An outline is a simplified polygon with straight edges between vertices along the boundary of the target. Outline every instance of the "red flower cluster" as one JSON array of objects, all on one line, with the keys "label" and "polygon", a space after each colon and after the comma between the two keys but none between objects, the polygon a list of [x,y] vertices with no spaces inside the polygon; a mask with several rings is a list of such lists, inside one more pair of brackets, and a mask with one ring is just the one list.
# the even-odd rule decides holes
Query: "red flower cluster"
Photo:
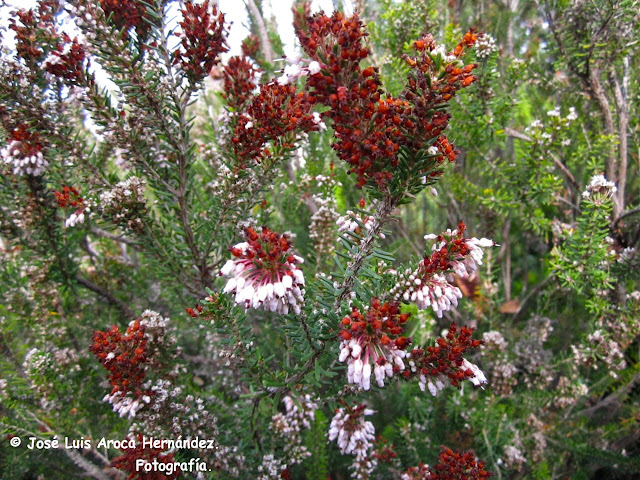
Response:
[{"label": "red flower cluster", "polygon": [[372,456],[381,462],[386,463],[390,463],[398,456],[394,450],[394,444],[389,445],[389,441],[381,436],[378,436],[375,442],[374,441],[375,448],[374,452]]},{"label": "red flower cluster", "polygon": [[[435,346],[430,346],[425,349],[415,349],[411,351],[412,370],[404,370],[403,375],[407,378],[418,375],[422,382],[426,383],[426,378],[431,378],[437,381],[448,378],[452,385],[459,388],[461,381],[476,378],[477,373],[470,367],[474,366],[465,360],[464,355],[467,351],[478,347],[484,342],[472,339],[473,329],[463,326],[457,336],[458,328],[455,322],[451,322],[446,338],[438,338]],[[462,368],[467,365],[471,366]]]},{"label": "red flower cluster", "polygon": [[444,242],[446,243],[436,250],[430,256],[425,257],[421,265],[421,270],[428,276],[440,272],[445,272],[453,268],[453,261],[468,256],[471,250],[467,243],[467,239],[464,238],[464,233],[466,226],[464,222],[460,221],[455,234],[451,238],[447,238],[443,235],[438,235],[435,240],[439,243]]},{"label": "red flower cluster", "polygon": [[54,192],[58,203],[58,206],[62,208],[66,208],[70,206],[76,208],[81,208],[84,204],[84,200],[81,196],[76,188],[72,186],[68,186],[64,185],[61,192],[57,191]]},{"label": "red flower cluster", "polygon": [[378,298],[373,298],[369,309],[365,318],[357,307],[352,307],[352,311],[350,315],[343,318],[341,322],[342,330],[339,335],[345,340],[351,340],[354,336],[363,338],[365,343],[373,343],[378,342],[383,345],[395,344],[398,348],[403,349],[411,343],[409,338],[400,336],[404,331],[403,326],[412,314],[407,313],[401,314],[398,303],[388,302],[381,304]]},{"label": "red flower cluster", "polygon": [[109,381],[113,388],[111,394],[119,393],[123,395],[131,391],[136,398],[148,393],[142,391],[142,385],[145,375],[146,364],[148,357],[147,341],[145,337],[145,328],[137,319],[127,330],[124,336],[115,324],[108,332],[95,331],[93,335],[93,343],[89,348],[104,367],[110,372]]},{"label": "red flower cluster", "polygon": [[[9,28],[15,32],[16,51],[18,56],[26,60],[36,61],[42,58],[44,52],[40,46],[47,43],[53,44],[55,36],[53,29],[53,21],[56,8],[58,2],[51,0],[43,0],[38,3],[37,9],[22,10],[14,11],[9,21]],[[16,17],[21,24],[20,26],[16,21]],[[41,38],[44,33],[47,39]]]},{"label": "red flower cluster", "polygon": [[357,15],[346,17],[339,11],[330,18],[321,13],[307,19],[306,32],[298,27],[297,34],[303,49],[310,58],[320,63],[322,71],[308,77],[306,87],[316,101],[332,109],[324,114],[332,119],[337,141],[333,146],[339,157],[351,166],[350,172],[357,173],[360,188],[369,176],[380,184],[384,184],[391,174],[383,169],[390,158],[392,162],[399,148],[396,139],[401,134],[393,120],[388,124],[387,119],[395,117],[395,103],[393,111],[376,115],[382,92],[380,79],[377,69],[369,68],[362,71],[359,65],[360,61],[368,57],[371,51],[364,45],[365,31]]},{"label": "red flower cluster", "polygon": [[[147,10],[148,6],[145,2],[138,0],[98,0],[107,18],[110,18],[117,28],[123,30],[123,38],[127,38],[129,29],[134,28],[138,37],[144,40],[151,28],[151,23],[152,19]],[[163,1],[163,4],[167,2]]]},{"label": "red flower cluster", "polygon": [[236,304],[244,304],[245,308],[264,308],[270,311],[287,314],[290,308],[299,315],[304,299],[304,276],[302,271],[297,265],[303,263],[303,259],[293,253],[291,243],[286,234],[281,235],[264,226],[260,234],[252,228],[245,228],[245,241],[229,248],[236,260],[228,260],[219,273],[230,277],[223,291],[234,293]]},{"label": "red flower cluster", "polygon": [[443,446],[440,452],[438,464],[434,467],[430,467],[421,463],[418,467],[410,467],[402,477],[411,480],[479,480],[486,479],[494,475],[486,470],[484,462],[477,459],[473,453],[468,451],[464,452],[454,451],[447,447]]},{"label": "red flower cluster", "polygon": [[461,88],[467,87],[477,79],[470,73],[479,65],[475,64],[460,65],[458,59],[477,41],[477,35],[469,30],[451,54],[443,56],[443,49],[439,49],[432,35],[426,35],[413,44],[419,56],[415,58],[404,56],[411,69],[407,86],[401,96],[412,103],[413,107],[411,113],[416,120],[415,133],[407,138],[407,146],[414,151],[420,151],[432,138],[437,138],[435,145],[440,155],[436,159],[435,170],[428,172],[430,176],[438,176],[443,172],[436,167],[446,159],[451,162],[455,161],[456,153],[453,146],[442,133],[447,128],[450,115],[441,109]]},{"label": "red flower cluster", "polygon": [[189,79],[194,83],[201,81],[219,61],[219,55],[228,50],[225,43],[224,15],[214,6],[210,7],[209,0],[205,0],[202,4],[195,4],[191,1],[187,1],[182,11],[183,21],[179,23],[183,31],[180,33],[182,49],[175,52],[174,64],[179,64]]},{"label": "red flower cluster", "polygon": [[48,164],[42,152],[43,146],[40,140],[40,135],[36,132],[29,131],[27,125],[21,124],[11,130],[7,145],[0,150],[0,159],[3,163],[11,166],[12,170],[15,175],[28,175],[39,176],[43,174]]},{"label": "red flower cluster", "polygon": [[124,472],[129,474],[127,480],[173,480],[179,478],[181,471],[179,470],[174,471],[171,475],[164,473],[167,471],[160,468],[156,469],[152,469],[148,472],[138,467],[136,461],[141,460],[150,464],[157,463],[169,464],[174,462],[174,453],[163,453],[162,449],[153,448],[149,447],[143,448],[143,440],[142,435],[139,435],[135,443],[135,448],[126,449],[123,455],[112,460],[111,466]]},{"label": "red flower cluster", "polygon": [[54,76],[69,80],[71,84],[78,84],[82,82],[85,77],[83,61],[86,59],[86,53],[83,46],[79,44],[77,38],[72,39],[66,34],[62,35],[63,44],[58,46],[57,50],[51,52],[49,57],[43,64],[43,68]]},{"label": "red flower cluster", "polygon": [[10,141],[16,142],[13,148],[18,148],[20,151],[19,156],[23,157],[27,157],[39,154],[43,149],[43,145],[41,142],[40,136],[38,132],[29,130],[26,125],[20,124],[10,132],[9,142]]},{"label": "red flower cluster", "polygon": [[242,53],[245,57],[255,58],[260,49],[260,42],[257,36],[251,35],[244,39],[241,45],[241,49]]},{"label": "red flower cluster", "polygon": [[319,117],[312,115],[313,100],[309,95],[303,92],[297,92],[295,85],[280,85],[275,83],[260,86],[260,93],[254,98],[242,116],[238,120],[233,140],[234,150],[240,161],[254,160],[259,162],[263,159],[271,156],[271,152],[266,144],[272,141],[272,148],[276,149],[283,148],[288,150],[295,148],[295,138],[298,133],[319,130]]},{"label": "red flower cluster", "polygon": [[185,310],[187,314],[193,318],[198,318],[202,312],[203,311],[203,307],[202,306],[198,304],[195,309],[190,307],[186,308]]},{"label": "red flower cluster", "polygon": [[357,174],[359,188],[372,179],[380,188],[387,185],[399,163],[400,149],[408,150],[411,156],[423,151],[435,141],[439,154],[434,156],[434,164],[429,168],[422,168],[420,173],[436,176],[443,172],[435,167],[446,159],[455,160],[455,150],[441,133],[447,127],[449,115],[442,111],[443,104],[451,98],[457,89],[468,86],[475,78],[469,74],[475,65],[458,68],[458,60],[465,48],[473,44],[475,34],[469,32],[449,60],[443,62],[440,56],[437,61],[431,53],[436,43],[428,37],[416,43],[415,47],[422,55],[416,59],[406,58],[412,68],[407,88],[399,98],[393,98],[382,90],[378,69],[374,67],[360,68],[360,62],[369,56],[370,50],[363,44],[366,34],[357,15],[346,17],[338,11],[330,18],[322,13],[306,18],[306,29],[298,17],[296,28],[301,44],[307,55],[322,66],[321,71],[309,76],[306,86],[314,100],[331,108],[325,115],[332,119],[336,140],[333,146],[339,157],[351,166],[350,172]]},{"label": "red flower cluster", "polygon": [[252,93],[257,84],[257,71],[249,61],[241,57],[235,56],[230,58],[225,67],[223,73],[224,91],[222,95],[233,112],[243,112],[252,99]]},{"label": "red flower cluster", "polygon": [[[295,264],[299,261],[289,252],[293,245],[286,234],[282,235],[271,230],[265,226],[259,234],[256,230],[250,227],[245,228],[245,237],[248,247],[244,251],[237,247],[232,247],[230,250],[233,256],[237,258],[243,258],[251,260],[256,267],[263,271],[270,271],[275,272],[280,270],[283,263],[287,262]],[[294,275],[290,271],[288,275]]]},{"label": "red flower cluster", "polygon": [[439,480],[479,480],[491,477],[492,473],[484,469],[484,462],[478,460],[472,452],[465,452],[453,451],[446,447],[442,447],[439,457],[439,462],[431,472],[432,478]]},{"label": "red flower cluster", "polygon": [[383,304],[376,298],[372,298],[370,306],[364,317],[357,307],[353,307],[350,316],[346,316],[341,320],[342,329],[340,333],[342,340],[340,347],[339,361],[348,363],[347,377],[349,382],[361,385],[363,389],[369,390],[372,373],[379,387],[383,387],[385,378],[404,370],[405,366],[402,359],[406,356],[405,348],[411,343],[410,339],[401,335],[404,331],[403,326],[410,317],[408,313],[401,314],[398,302],[387,302]]}]

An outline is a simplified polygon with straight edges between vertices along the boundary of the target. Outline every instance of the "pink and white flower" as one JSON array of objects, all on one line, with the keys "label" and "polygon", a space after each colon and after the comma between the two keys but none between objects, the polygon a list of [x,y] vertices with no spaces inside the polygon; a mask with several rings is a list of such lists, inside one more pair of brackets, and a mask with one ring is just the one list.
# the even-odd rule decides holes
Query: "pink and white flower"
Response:
[{"label": "pink and white flower", "polygon": [[230,249],[236,259],[227,261],[220,271],[220,275],[230,277],[223,291],[234,294],[235,303],[244,305],[246,309],[252,308],[287,314],[291,311],[299,315],[304,299],[304,288],[305,282],[303,272],[297,265],[303,263],[303,259],[291,253],[292,244],[286,235],[280,235],[264,227],[259,234],[252,228],[245,228],[246,241],[237,244]]},{"label": "pink and white flower", "polygon": [[372,448],[375,437],[375,429],[372,423],[365,420],[365,416],[372,415],[374,411],[367,408],[363,403],[354,407],[346,405],[345,408],[340,408],[336,409],[335,414],[331,422],[328,434],[329,441],[336,440],[341,453],[353,455],[358,459],[365,459]]},{"label": "pink and white flower", "polygon": [[18,175],[27,175],[40,176],[44,173],[48,163],[39,149],[31,148],[27,143],[17,140],[12,140],[0,151],[0,155],[4,163],[12,166],[13,174]]},{"label": "pink and white flower", "polygon": [[370,306],[363,317],[358,308],[354,307],[350,316],[345,316],[341,322],[343,329],[340,333],[342,340],[340,347],[339,362],[347,362],[347,379],[349,383],[356,384],[365,390],[370,390],[372,373],[379,387],[384,387],[385,378],[389,378],[405,369],[404,358],[408,355],[404,348],[410,344],[410,338],[399,336],[404,330],[401,326],[409,319],[410,314],[401,314],[397,303],[390,303],[380,304],[377,298],[373,298]]}]

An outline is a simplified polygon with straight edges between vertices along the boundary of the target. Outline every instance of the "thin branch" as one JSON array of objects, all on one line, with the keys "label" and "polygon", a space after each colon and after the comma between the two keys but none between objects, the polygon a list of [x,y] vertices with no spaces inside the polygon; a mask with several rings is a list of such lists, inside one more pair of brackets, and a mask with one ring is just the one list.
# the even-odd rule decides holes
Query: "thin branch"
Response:
[{"label": "thin branch", "polygon": [[597,411],[604,408],[608,410],[617,403],[619,409],[619,403],[623,397],[627,396],[635,387],[636,385],[640,383],[640,375],[634,375],[628,383],[602,399],[592,406],[576,413],[576,416],[583,416],[590,417]]},{"label": "thin branch", "polygon": [[123,236],[114,234],[106,231],[95,226],[90,226],[90,232],[95,234],[101,237],[107,238],[115,241],[129,245],[136,249],[139,249],[139,243],[135,242],[135,241]]},{"label": "thin branch", "polygon": [[263,17],[254,0],[246,0],[246,4],[259,32],[261,39],[261,47],[266,63],[272,63],[274,59],[274,53],[272,49]]},{"label": "thin branch", "polygon": [[580,187],[575,178],[571,172],[568,168],[557,155],[550,151],[550,155],[555,165],[560,169],[567,179],[572,187],[577,191],[579,191]]},{"label": "thin branch", "polygon": [[614,221],[611,226],[611,230],[615,230],[617,227],[620,221],[624,220],[623,219],[636,214],[640,212],[640,206],[639,206],[621,213]]},{"label": "thin branch", "polygon": [[350,293],[358,273],[369,255],[377,238],[384,224],[395,207],[397,199],[387,195],[383,200],[375,214],[374,213],[373,225],[361,243],[358,252],[355,256],[353,261],[348,264],[347,273],[343,282],[339,289],[343,291],[336,299],[334,303],[334,310],[338,310],[344,300],[348,297]]},{"label": "thin branch", "polygon": [[[161,40],[161,47],[160,51],[164,61],[171,87],[171,94],[172,100],[179,112],[178,128],[180,137],[169,141],[177,151],[179,185],[176,193],[179,209],[179,219],[185,235],[185,241],[193,258],[194,263],[199,273],[201,286],[211,288],[213,285],[207,263],[206,255],[202,255],[198,246],[190,221],[189,206],[187,200],[187,194],[189,166],[189,139],[190,127],[186,118],[186,110],[192,89],[188,88],[184,91],[181,100],[177,97],[178,86],[173,74],[172,64],[168,47],[168,42],[163,23],[160,28]],[[170,131],[163,127],[169,139],[173,138]],[[148,95],[149,103],[154,103],[152,97]],[[158,8],[162,8],[161,2]]]},{"label": "thin branch", "polygon": [[[614,101],[617,115],[618,125],[619,154],[617,174],[617,191],[614,195],[614,207],[617,203],[618,211],[614,213],[620,213],[624,208],[628,161],[628,135],[629,113],[629,105],[624,90],[624,85],[627,81],[628,71],[625,67],[624,79],[621,83],[615,70],[610,75],[610,81],[614,96]],[[626,62],[628,68],[628,58],[625,58]]]},{"label": "thin branch", "polygon": [[116,298],[113,294],[101,287],[88,280],[78,276],[77,275],[76,280],[78,284],[90,290],[104,298],[110,304],[118,308],[127,319],[134,319],[136,316],[130,308],[123,302]]},{"label": "thin branch", "polygon": [[563,203],[564,203],[570,207],[578,213],[580,212],[580,208],[576,205],[563,197],[557,194],[553,197],[557,200]]},{"label": "thin branch", "polygon": [[516,130],[510,127],[505,127],[504,130],[505,134],[508,136],[522,140],[529,142],[532,142],[533,140],[531,137]]}]

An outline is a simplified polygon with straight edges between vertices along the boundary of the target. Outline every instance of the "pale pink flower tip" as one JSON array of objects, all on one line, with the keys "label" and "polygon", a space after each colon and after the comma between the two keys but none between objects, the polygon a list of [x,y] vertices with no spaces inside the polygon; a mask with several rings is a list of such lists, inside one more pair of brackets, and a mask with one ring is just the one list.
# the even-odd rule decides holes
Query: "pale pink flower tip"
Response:
[{"label": "pale pink flower tip", "polygon": [[273,232],[265,226],[259,234],[252,228],[245,228],[245,242],[238,243],[230,250],[236,259],[227,261],[220,271],[220,275],[230,277],[222,292],[234,294],[235,303],[244,305],[246,309],[252,308],[287,314],[291,311],[298,315],[304,302],[304,275],[297,265],[303,263],[303,259],[291,252],[292,246],[287,236]]}]

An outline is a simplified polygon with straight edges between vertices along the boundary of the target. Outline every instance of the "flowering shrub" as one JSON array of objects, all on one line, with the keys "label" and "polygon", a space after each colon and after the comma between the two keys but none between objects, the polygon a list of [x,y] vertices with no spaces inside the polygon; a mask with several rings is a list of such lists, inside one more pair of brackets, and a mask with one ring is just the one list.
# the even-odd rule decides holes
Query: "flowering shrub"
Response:
[{"label": "flowering shrub", "polygon": [[[373,0],[360,3],[360,12],[312,12],[312,4],[294,2],[294,28],[300,51],[284,53],[261,1],[248,0],[250,37],[235,45],[224,2],[41,0],[32,9],[7,8],[12,47],[3,49],[0,70],[0,274],[1,426],[8,441],[0,445],[0,478],[193,479],[341,479],[632,478],[640,472],[638,433],[639,244],[637,164],[629,161],[637,150],[637,14],[631,2],[546,4],[535,10],[515,2],[505,17],[487,3]],[[68,442],[61,448],[28,448],[29,442]]]}]

